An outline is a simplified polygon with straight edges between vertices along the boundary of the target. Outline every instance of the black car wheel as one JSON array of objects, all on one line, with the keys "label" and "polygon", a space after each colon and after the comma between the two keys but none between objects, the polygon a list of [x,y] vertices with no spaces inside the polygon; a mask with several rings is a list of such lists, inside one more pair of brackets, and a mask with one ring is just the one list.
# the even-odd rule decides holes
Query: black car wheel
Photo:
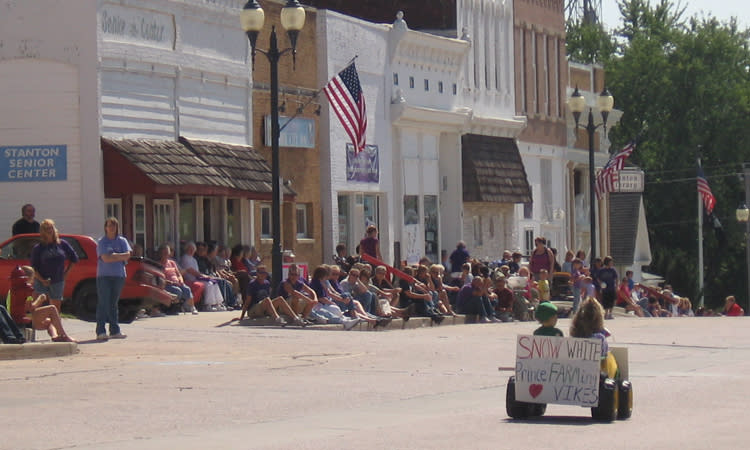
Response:
[{"label": "black car wheel", "polygon": [[95,321],[97,303],[98,299],[97,295],[96,282],[92,280],[85,282],[79,287],[76,290],[73,297],[73,307],[75,315],[80,319],[88,321]]}]

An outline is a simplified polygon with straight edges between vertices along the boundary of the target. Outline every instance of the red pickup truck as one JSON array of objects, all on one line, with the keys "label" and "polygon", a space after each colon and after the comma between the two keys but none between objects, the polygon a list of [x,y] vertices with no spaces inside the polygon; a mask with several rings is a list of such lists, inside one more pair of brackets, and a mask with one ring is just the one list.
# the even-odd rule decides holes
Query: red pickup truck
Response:
[{"label": "red pickup truck", "polygon": [[[97,261],[96,242],[92,237],[81,235],[60,234],[60,238],[68,242],[78,255],[80,261],[69,271],[65,284],[63,310],[73,313],[81,319],[94,320],[97,302],[96,281]],[[164,290],[165,282],[162,266],[151,260],[135,257],[130,259],[126,267],[127,277],[119,304],[119,317],[121,322],[129,322],[133,320],[138,310],[142,308],[149,309],[155,306],[171,307],[177,300],[175,296]],[[14,236],[0,244],[0,294],[4,298],[10,287],[10,273],[17,265],[30,265],[30,256],[32,248],[40,241],[39,234],[23,234]]]}]

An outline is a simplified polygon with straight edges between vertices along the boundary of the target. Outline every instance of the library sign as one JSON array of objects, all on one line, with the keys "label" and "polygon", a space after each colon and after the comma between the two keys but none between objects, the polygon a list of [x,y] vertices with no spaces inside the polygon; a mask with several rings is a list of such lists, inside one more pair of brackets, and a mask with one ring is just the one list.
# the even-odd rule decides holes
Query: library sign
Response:
[{"label": "library sign", "polygon": [[67,179],[67,145],[39,145],[37,146],[0,146],[0,182],[23,182],[46,181],[61,181]]}]

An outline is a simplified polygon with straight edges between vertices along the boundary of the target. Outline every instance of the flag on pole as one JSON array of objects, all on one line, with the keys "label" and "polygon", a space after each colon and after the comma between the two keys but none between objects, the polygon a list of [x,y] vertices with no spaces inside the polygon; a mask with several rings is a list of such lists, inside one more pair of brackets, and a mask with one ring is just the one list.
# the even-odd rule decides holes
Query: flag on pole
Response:
[{"label": "flag on pole", "polygon": [[598,199],[601,199],[605,193],[614,191],[614,185],[619,179],[619,173],[624,167],[626,160],[635,149],[635,141],[631,141],[618,153],[612,156],[604,167],[597,176],[595,190]]},{"label": "flag on pole", "polygon": [[702,167],[699,166],[698,170],[697,183],[697,189],[703,201],[703,203],[706,213],[710,215],[715,207],[716,200],[705,177],[703,172]]},{"label": "flag on pole", "polygon": [[352,142],[356,154],[365,149],[367,120],[365,102],[355,64],[353,62],[340,72],[324,87],[324,91],[337,116]]}]

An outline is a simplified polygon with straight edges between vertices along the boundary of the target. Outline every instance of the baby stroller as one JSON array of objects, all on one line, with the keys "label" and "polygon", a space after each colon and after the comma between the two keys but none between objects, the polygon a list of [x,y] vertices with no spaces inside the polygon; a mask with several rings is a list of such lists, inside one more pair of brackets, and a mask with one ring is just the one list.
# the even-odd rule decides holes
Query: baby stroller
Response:
[{"label": "baby stroller", "polygon": [[521,321],[527,321],[534,320],[534,313],[535,309],[534,304],[525,298],[526,287],[529,281],[526,277],[513,276],[508,278],[507,286],[513,291],[515,300],[513,307],[513,319]]}]

